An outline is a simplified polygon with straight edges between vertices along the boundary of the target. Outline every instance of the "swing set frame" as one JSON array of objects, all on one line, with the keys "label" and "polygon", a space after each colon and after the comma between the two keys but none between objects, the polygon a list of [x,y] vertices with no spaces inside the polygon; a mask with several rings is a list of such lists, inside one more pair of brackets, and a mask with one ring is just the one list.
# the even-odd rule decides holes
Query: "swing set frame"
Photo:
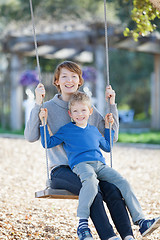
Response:
[{"label": "swing set frame", "polygon": [[[48,155],[46,137],[46,130],[44,127],[45,146],[46,159],[47,175],[46,188],[43,190],[35,192],[35,197],[38,198],[57,199],[78,199],[78,196],[66,190],[62,189],[52,189],[51,187],[51,183],[49,171],[48,162]],[[37,42],[36,35],[35,26],[34,15],[33,11],[32,0],[29,0],[30,4],[31,18],[32,19],[33,35],[34,40],[36,57],[38,73],[39,77],[39,81],[42,82],[41,72],[40,67],[38,52]],[[105,30],[105,42],[106,52],[106,69],[107,81],[107,85],[109,85],[110,84],[109,79],[109,68],[108,49],[108,39],[107,26],[106,7],[106,0],[104,0],[104,10]],[[112,168],[112,147],[111,147],[110,152],[110,164]],[[111,126],[109,123],[110,137],[110,141],[111,141]],[[108,107],[110,113],[110,101],[108,101]],[[110,142],[110,146],[113,146],[112,145],[112,143]]]}]

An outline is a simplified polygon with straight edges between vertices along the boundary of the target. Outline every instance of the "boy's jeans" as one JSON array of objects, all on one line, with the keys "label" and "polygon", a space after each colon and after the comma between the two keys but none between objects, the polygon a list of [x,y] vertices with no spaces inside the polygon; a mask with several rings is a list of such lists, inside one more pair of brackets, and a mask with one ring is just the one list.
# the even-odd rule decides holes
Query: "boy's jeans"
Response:
[{"label": "boy's jeans", "polygon": [[77,174],[81,180],[82,186],[79,196],[79,204],[77,212],[78,217],[85,219],[87,218],[88,220],[90,213],[90,207],[94,199],[98,192],[98,186],[99,180],[106,181],[107,181],[114,184],[121,192],[121,193],[125,200],[127,206],[132,217],[134,223],[141,219],[145,218],[142,211],[141,207],[135,195],[126,179],[123,178],[117,171],[112,168],[99,161],[91,161],[87,162],[82,162],[78,164],[73,168],[73,172]]}]

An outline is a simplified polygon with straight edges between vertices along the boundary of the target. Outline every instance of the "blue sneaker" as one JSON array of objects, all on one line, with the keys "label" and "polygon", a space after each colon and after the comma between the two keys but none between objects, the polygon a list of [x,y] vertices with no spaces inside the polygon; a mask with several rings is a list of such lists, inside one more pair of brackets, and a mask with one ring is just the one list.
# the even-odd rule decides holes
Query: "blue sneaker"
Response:
[{"label": "blue sneaker", "polygon": [[142,225],[139,230],[141,234],[143,237],[148,235],[149,234],[150,234],[156,229],[160,226],[160,217],[150,220],[144,220],[144,223],[143,221]]},{"label": "blue sneaker", "polygon": [[79,240],[93,240],[93,238],[89,228],[85,228],[79,229],[78,227],[77,232],[77,233]]}]

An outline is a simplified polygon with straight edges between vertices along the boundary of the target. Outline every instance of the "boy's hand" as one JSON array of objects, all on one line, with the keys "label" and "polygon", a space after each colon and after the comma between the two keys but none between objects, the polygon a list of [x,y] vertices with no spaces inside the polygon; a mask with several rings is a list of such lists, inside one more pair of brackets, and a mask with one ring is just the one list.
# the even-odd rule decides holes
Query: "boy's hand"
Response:
[{"label": "boy's hand", "polygon": [[42,126],[44,121],[45,119],[45,125],[47,123],[48,113],[48,112],[47,108],[41,108],[39,113],[39,117],[42,123]]},{"label": "boy's hand", "polygon": [[113,114],[112,113],[108,113],[107,115],[106,113],[105,120],[105,128],[109,128],[109,122],[111,125],[112,126],[114,122]]},{"label": "boy's hand", "polygon": [[116,93],[115,92],[112,88],[111,85],[109,85],[106,87],[105,96],[107,102],[109,98],[110,100],[110,104],[115,104],[115,97]]}]

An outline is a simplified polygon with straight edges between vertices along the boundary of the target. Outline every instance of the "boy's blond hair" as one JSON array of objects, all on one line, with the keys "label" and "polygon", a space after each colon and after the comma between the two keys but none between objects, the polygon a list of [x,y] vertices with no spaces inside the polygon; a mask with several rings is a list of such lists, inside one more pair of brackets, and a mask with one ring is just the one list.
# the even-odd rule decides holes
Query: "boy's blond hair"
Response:
[{"label": "boy's blond hair", "polygon": [[69,110],[71,110],[71,108],[75,103],[76,102],[81,102],[85,104],[90,108],[92,107],[91,100],[90,98],[86,93],[77,91],[76,93],[72,94],[72,95],[69,101],[68,106]]},{"label": "boy's blond hair", "polygon": [[61,90],[58,84],[57,83],[59,79],[61,69],[64,68],[68,69],[68,70],[77,74],[78,74],[79,78],[79,83],[77,91],[79,88],[79,87],[83,85],[84,81],[82,77],[82,71],[78,64],[74,63],[76,62],[69,61],[65,61],[61,63],[60,63],[55,70],[53,78],[53,85],[55,85],[58,91],[61,92]]}]

